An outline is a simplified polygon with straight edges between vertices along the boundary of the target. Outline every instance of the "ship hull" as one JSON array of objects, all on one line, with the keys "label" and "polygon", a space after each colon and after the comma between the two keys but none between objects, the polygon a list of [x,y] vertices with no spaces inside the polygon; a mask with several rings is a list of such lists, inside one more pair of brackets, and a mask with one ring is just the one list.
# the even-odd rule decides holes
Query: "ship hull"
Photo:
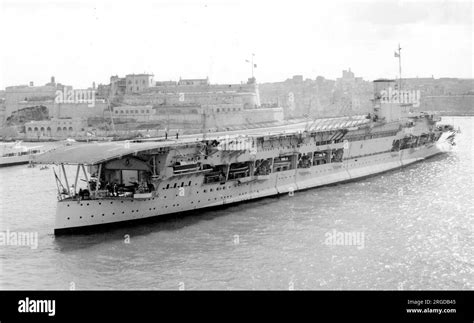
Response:
[{"label": "ship hull", "polygon": [[158,218],[176,214],[194,214],[203,212],[210,209],[223,207],[247,201],[286,194],[293,194],[293,192],[334,184],[352,181],[371,176],[406,166],[426,159],[450,150],[450,145],[443,142],[443,136],[438,142],[427,145],[394,152],[386,152],[364,157],[353,158],[341,162],[303,168],[292,169],[271,174],[265,178],[254,177],[249,181],[232,180],[223,184],[203,185],[189,188],[181,195],[178,190],[161,194],[155,197],[141,199],[131,198],[108,198],[89,200],[80,200],[66,199],[58,202],[55,227],[54,231],[56,235],[94,231],[121,225],[128,225],[132,222],[140,222],[154,220]]},{"label": "ship hull", "polygon": [[24,165],[29,163],[29,161],[17,161],[13,162],[6,162],[0,163],[0,168],[3,167],[15,166],[20,165]]},{"label": "ship hull", "polygon": [[28,155],[24,155],[25,156],[6,157],[0,159],[0,167],[5,167],[18,165],[27,164],[30,162],[31,158],[32,157]]}]

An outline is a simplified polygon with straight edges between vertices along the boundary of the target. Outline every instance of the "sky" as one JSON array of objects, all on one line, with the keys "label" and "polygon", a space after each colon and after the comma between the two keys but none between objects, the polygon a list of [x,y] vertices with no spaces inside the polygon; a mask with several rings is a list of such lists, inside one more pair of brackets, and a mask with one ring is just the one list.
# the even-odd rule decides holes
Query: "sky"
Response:
[{"label": "sky", "polygon": [[31,80],[36,85],[46,84],[53,75],[58,82],[80,88],[90,87],[92,82],[108,84],[111,76],[145,72],[155,74],[154,80],[177,80],[181,78],[209,78],[212,83],[239,83],[251,76],[251,65],[247,62],[254,52],[255,76],[260,83],[282,81],[297,74],[313,79],[320,75],[330,79],[340,77],[343,69],[350,69],[358,76],[371,80],[382,77],[395,78],[398,74],[398,61],[393,54],[400,43],[402,50],[402,77],[473,77],[473,23],[474,9],[471,1],[325,0],[321,1],[309,0],[161,0],[157,1],[79,0],[0,0],[0,89],[13,85],[28,84]]}]

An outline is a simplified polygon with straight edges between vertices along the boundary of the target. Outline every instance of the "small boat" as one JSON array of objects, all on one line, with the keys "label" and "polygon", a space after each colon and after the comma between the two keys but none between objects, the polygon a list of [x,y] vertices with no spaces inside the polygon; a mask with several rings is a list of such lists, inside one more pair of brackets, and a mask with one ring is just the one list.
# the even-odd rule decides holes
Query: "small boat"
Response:
[{"label": "small boat", "polygon": [[176,162],[173,166],[173,170],[174,174],[182,174],[191,173],[195,172],[199,170],[199,165],[196,163],[190,163],[182,161],[183,162]]},{"label": "small boat", "polygon": [[7,147],[1,152],[0,159],[0,167],[13,166],[13,165],[28,164],[33,165],[35,157],[40,155],[46,151],[39,148],[42,146],[29,147],[21,145],[21,142],[16,142],[12,147]]}]

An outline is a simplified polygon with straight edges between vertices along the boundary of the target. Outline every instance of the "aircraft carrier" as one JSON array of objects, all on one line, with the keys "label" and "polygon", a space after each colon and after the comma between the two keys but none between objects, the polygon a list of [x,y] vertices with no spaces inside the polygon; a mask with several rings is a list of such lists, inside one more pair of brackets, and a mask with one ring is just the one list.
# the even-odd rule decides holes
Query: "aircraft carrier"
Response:
[{"label": "aircraft carrier", "polygon": [[46,153],[37,159],[37,163],[56,164],[59,168],[54,173],[58,190],[58,200],[54,232],[57,234],[88,230],[113,224],[146,219],[176,213],[200,213],[210,208],[282,194],[293,194],[297,191],[357,179],[402,167],[450,150],[456,133],[452,126],[439,124],[440,118],[432,113],[414,111],[411,103],[394,103],[381,97],[381,88],[391,84],[386,80],[373,81],[376,87],[372,111],[369,115],[321,119],[275,127],[173,137],[127,142],[98,143],[70,146]]}]

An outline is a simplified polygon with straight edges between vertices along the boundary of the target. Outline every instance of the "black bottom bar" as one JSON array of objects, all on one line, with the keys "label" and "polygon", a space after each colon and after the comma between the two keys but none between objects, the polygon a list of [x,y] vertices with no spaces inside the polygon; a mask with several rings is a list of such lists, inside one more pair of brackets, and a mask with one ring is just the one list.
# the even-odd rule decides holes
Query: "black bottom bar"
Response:
[{"label": "black bottom bar", "polygon": [[[189,291],[116,291],[2,291],[0,295],[1,310],[0,315],[1,322],[21,320],[128,320],[136,321],[149,319],[172,320],[246,320],[250,319],[265,320],[285,320],[289,321],[306,320],[333,320],[422,321],[471,322],[474,314],[472,309],[473,293],[469,291],[347,291],[286,291],[268,292],[264,291],[250,292],[245,291],[217,292]],[[45,305],[43,313],[30,313],[36,307],[25,308],[24,304],[32,304],[32,300],[55,300],[54,315],[50,315]]]}]

